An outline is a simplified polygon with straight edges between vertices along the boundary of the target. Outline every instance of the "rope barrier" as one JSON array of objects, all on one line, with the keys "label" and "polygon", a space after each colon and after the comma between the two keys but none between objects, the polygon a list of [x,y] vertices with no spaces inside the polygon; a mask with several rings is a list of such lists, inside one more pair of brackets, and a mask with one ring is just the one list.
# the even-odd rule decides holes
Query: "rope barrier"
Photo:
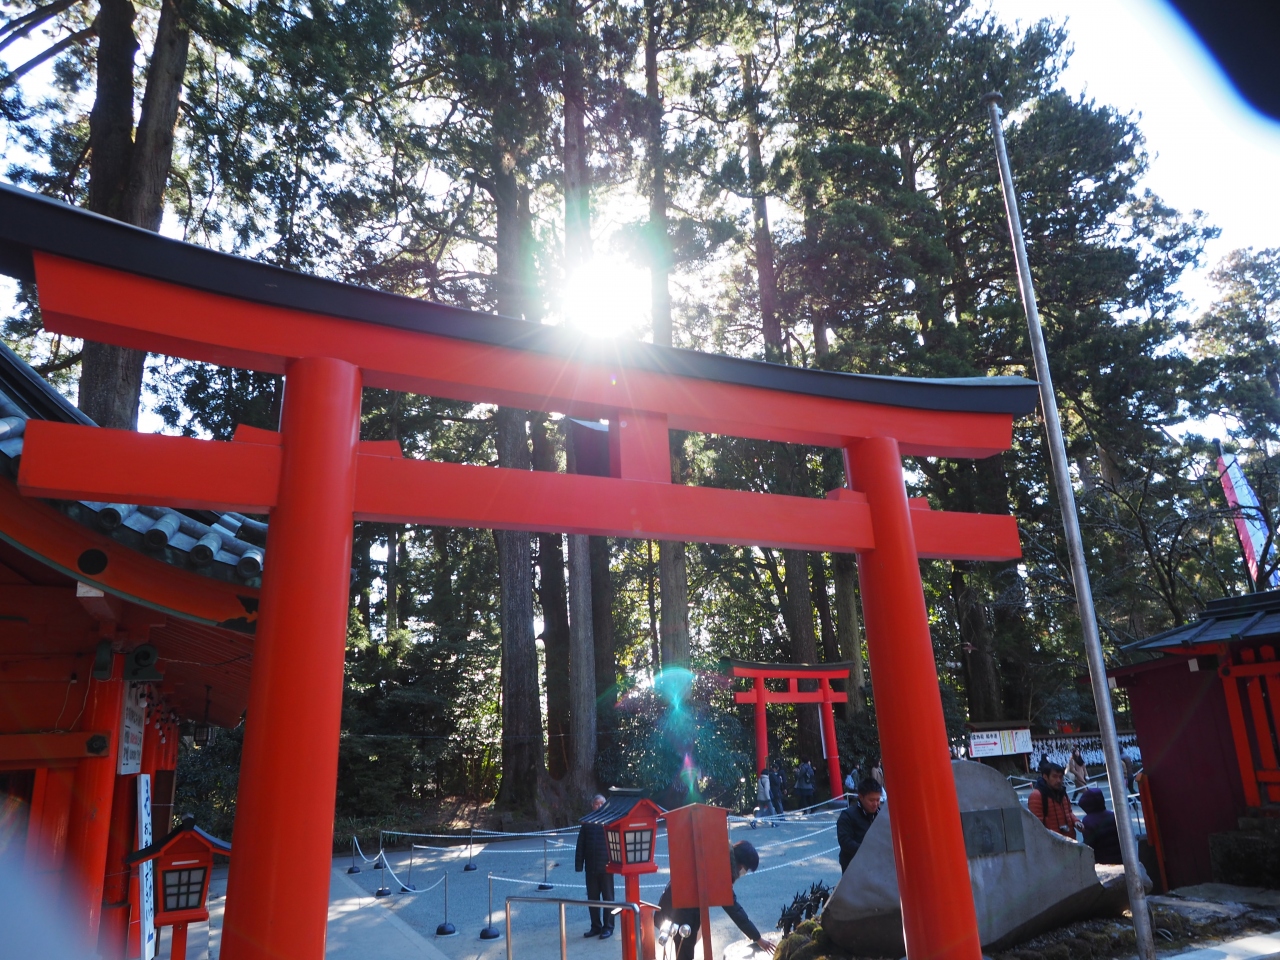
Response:
[{"label": "rope barrier", "polygon": [[[540,881],[504,877],[496,874],[489,874],[491,880],[529,885],[539,885]],[[585,881],[572,883],[549,883],[545,885],[551,888],[572,889],[582,889]],[[662,889],[666,887],[666,883],[661,884],[641,884],[639,889]],[[618,902],[616,901],[601,901],[602,905],[608,902]]]},{"label": "rope barrier", "polygon": [[808,856],[791,861],[762,869],[758,869],[753,873],[747,875],[748,877],[770,872],[827,855],[839,850],[839,844]]},{"label": "rope barrier", "polygon": [[357,838],[353,835],[353,842],[356,851],[362,860],[366,863],[371,864],[375,864],[382,855],[382,851],[381,847],[373,859],[365,856],[360,846]]}]

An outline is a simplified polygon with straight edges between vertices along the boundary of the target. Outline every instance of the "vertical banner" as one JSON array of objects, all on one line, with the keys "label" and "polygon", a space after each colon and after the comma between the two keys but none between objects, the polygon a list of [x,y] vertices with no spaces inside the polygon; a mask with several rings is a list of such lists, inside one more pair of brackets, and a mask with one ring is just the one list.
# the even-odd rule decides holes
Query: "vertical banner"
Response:
[{"label": "vertical banner", "polygon": [[[1219,444],[1217,462],[1221,483],[1227,500],[1235,514],[1234,521],[1245,556],[1248,569],[1252,580],[1258,582],[1259,568],[1273,558],[1276,546],[1271,540],[1271,532],[1259,499],[1246,478],[1235,455],[1223,453]],[[1268,578],[1272,587],[1280,587],[1280,566],[1272,570]]]},{"label": "vertical banner", "polygon": [[[157,932],[154,922],[155,901],[154,880],[154,861],[148,861],[139,865],[139,891],[141,960],[153,960],[157,951]],[[148,846],[153,842],[151,811],[152,804],[151,787],[151,778],[149,774],[139,774],[137,778],[138,790],[137,800],[138,804],[138,850]]]}]

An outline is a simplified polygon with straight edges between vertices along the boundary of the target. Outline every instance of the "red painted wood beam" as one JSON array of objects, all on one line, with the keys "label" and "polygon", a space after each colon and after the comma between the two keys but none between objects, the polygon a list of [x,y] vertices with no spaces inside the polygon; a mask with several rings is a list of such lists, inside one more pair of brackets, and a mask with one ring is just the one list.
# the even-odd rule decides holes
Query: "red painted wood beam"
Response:
[{"label": "red painted wood beam", "polygon": [[818,680],[824,678],[829,679],[847,679],[849,672],[849,668],[823,670],[819,667],[808,667],[803,670],[788,669],[783,665],[773,668],[761,668],[738,666],[731,667],[732,676],[745,678],[786,679],[790,678]]},{"label": "red painted wood beam", "polygon": [[[0,735],[0,761],[21,761],[42,762],[103,756],[107,754],[111,730],[85,732]],[[101,743],[101,749],[91,750],[90,743],[96,747]]]},{"label": "red painted wood beam", "polygon": [[[780,692],[765,690],[765,703],[818,703],[827,702],[828,698],[824,697],[821,690],[808,692]],[[757,694],[753,691],[735,691],[735,703],[758,703]],[[829,698],[829,702],[848,702],[847,695],[842,692],[832,691]]]},{"label": "red painted wood beam", "polygon": [[[814,499],[644,481],[537,472],[425,461],[385,455],[385,447],[378,454],[359,453],[355,518],[398,523],[528,530],[764,546],[821,551],[854,552],[873,549],[869,507],[857,498]],[[44,421],[28,423],[18,485],[27,496],[145,503],[182,508],[267,512],[276,502],[281,448],[274,443],[220,442],[142,434]],[[1021,556],[1016,524],[1012,517],[911,510],[921,557],[1001,561]]]},{"label": "red painted wood beam", "polygon": [[212,294],[36,252],[35,260],[44,326],[54,332],[231,366],[280,373],[298,355],[339,357],[361,368],[365,385],[466,401],[487,402],[587,417],[624,418],[627,411],[665,417],[671,429],[836,447],[864,437],[894,437],[905,456],[987,457],[1011,446],[1012,417],[1008,414],[921,410],[798,394],[658,373],[599,362],[577,362],[558,357],[280,308]]}]

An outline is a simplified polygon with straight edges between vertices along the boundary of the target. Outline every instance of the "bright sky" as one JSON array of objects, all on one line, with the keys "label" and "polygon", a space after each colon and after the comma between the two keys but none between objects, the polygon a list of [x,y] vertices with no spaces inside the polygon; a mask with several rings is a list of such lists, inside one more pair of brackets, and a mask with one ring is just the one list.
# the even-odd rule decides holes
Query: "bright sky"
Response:
[{"label": "bright sky", "polygon": [[[1136,112],[1152,158],[1145,185],[1178,210],[1202,209],[1223,234],[1209,249],[1209,266],[1234,248],[1280,246],[1280,125],[1255,112],[1236,92],[1214,60],[1169,4],[1160,0],[991,0],[992,9],[1002,21],[1027,25],[1046,17],[1065,23],[1074,52],[1062,80],[1067,89],[1125,111]],[[1204,273],[1183,285],[1186,293],[1204,305],[1213,293]]]}]

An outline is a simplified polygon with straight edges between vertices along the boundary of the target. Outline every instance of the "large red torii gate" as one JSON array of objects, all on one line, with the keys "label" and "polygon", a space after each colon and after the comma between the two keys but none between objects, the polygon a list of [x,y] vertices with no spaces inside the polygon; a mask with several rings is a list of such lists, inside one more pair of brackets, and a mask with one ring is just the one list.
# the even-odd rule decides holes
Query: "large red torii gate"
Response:
[{"label": "large red torii gate", "polygon": [[[848,679],[852,663],[846,662],[814,665],[804,664],[770,664],[733,660],[727,660],[731,676],[753,680],[751,691],[735,691],[735,702],[755,704],[754,720],[756,755],[755,773],[766,768],[768,753],[767,730],[767,703],[813,703],[819,706],[832,800],[843,796],[843,780],[839,761],[832,703],[848,702],[847,692],[832,690],[831,681]],[[787,691],[769,691],[765,685],[765,679],[784,679],[788,681]],[[800,691],[797,683],[803,680],[816,681],[820,687],[815,691]]]},{"label": "large red torii gate", "polygon": [[[597,344],[534,325],[363,290],[206,251],[0,186],[0,265],[37,281],[44,326],[56,333],[286,376],[280,432],[241,429],[229,443],[29,421],[18,482],[25,495],[270,514],[270,549],[261,592],[223,937],[225,960],[320,960],[324,955],[353,519],[730,543],[858,554],[869,659],[878,685],[882,749],[894,798],[893,834],[906,940],[912,958],[978,960],[981,953],[945,732],[918,558],[1004,560],[1021,555],[1014,518],[937,512],[906,497],[901,456],[987,457],[1010,447],[1013,416],[1033,409],[1036,389],[1026,379],[929,381],[831,374],[640,345]],[[405,459],[396,444],[359,441],[361,390],[367,386],[610,420],[611,477],[577,476]],[[846,451],[847,485],[822,500],[672,484],[668,442],[670,428],[840,448]]]}]

